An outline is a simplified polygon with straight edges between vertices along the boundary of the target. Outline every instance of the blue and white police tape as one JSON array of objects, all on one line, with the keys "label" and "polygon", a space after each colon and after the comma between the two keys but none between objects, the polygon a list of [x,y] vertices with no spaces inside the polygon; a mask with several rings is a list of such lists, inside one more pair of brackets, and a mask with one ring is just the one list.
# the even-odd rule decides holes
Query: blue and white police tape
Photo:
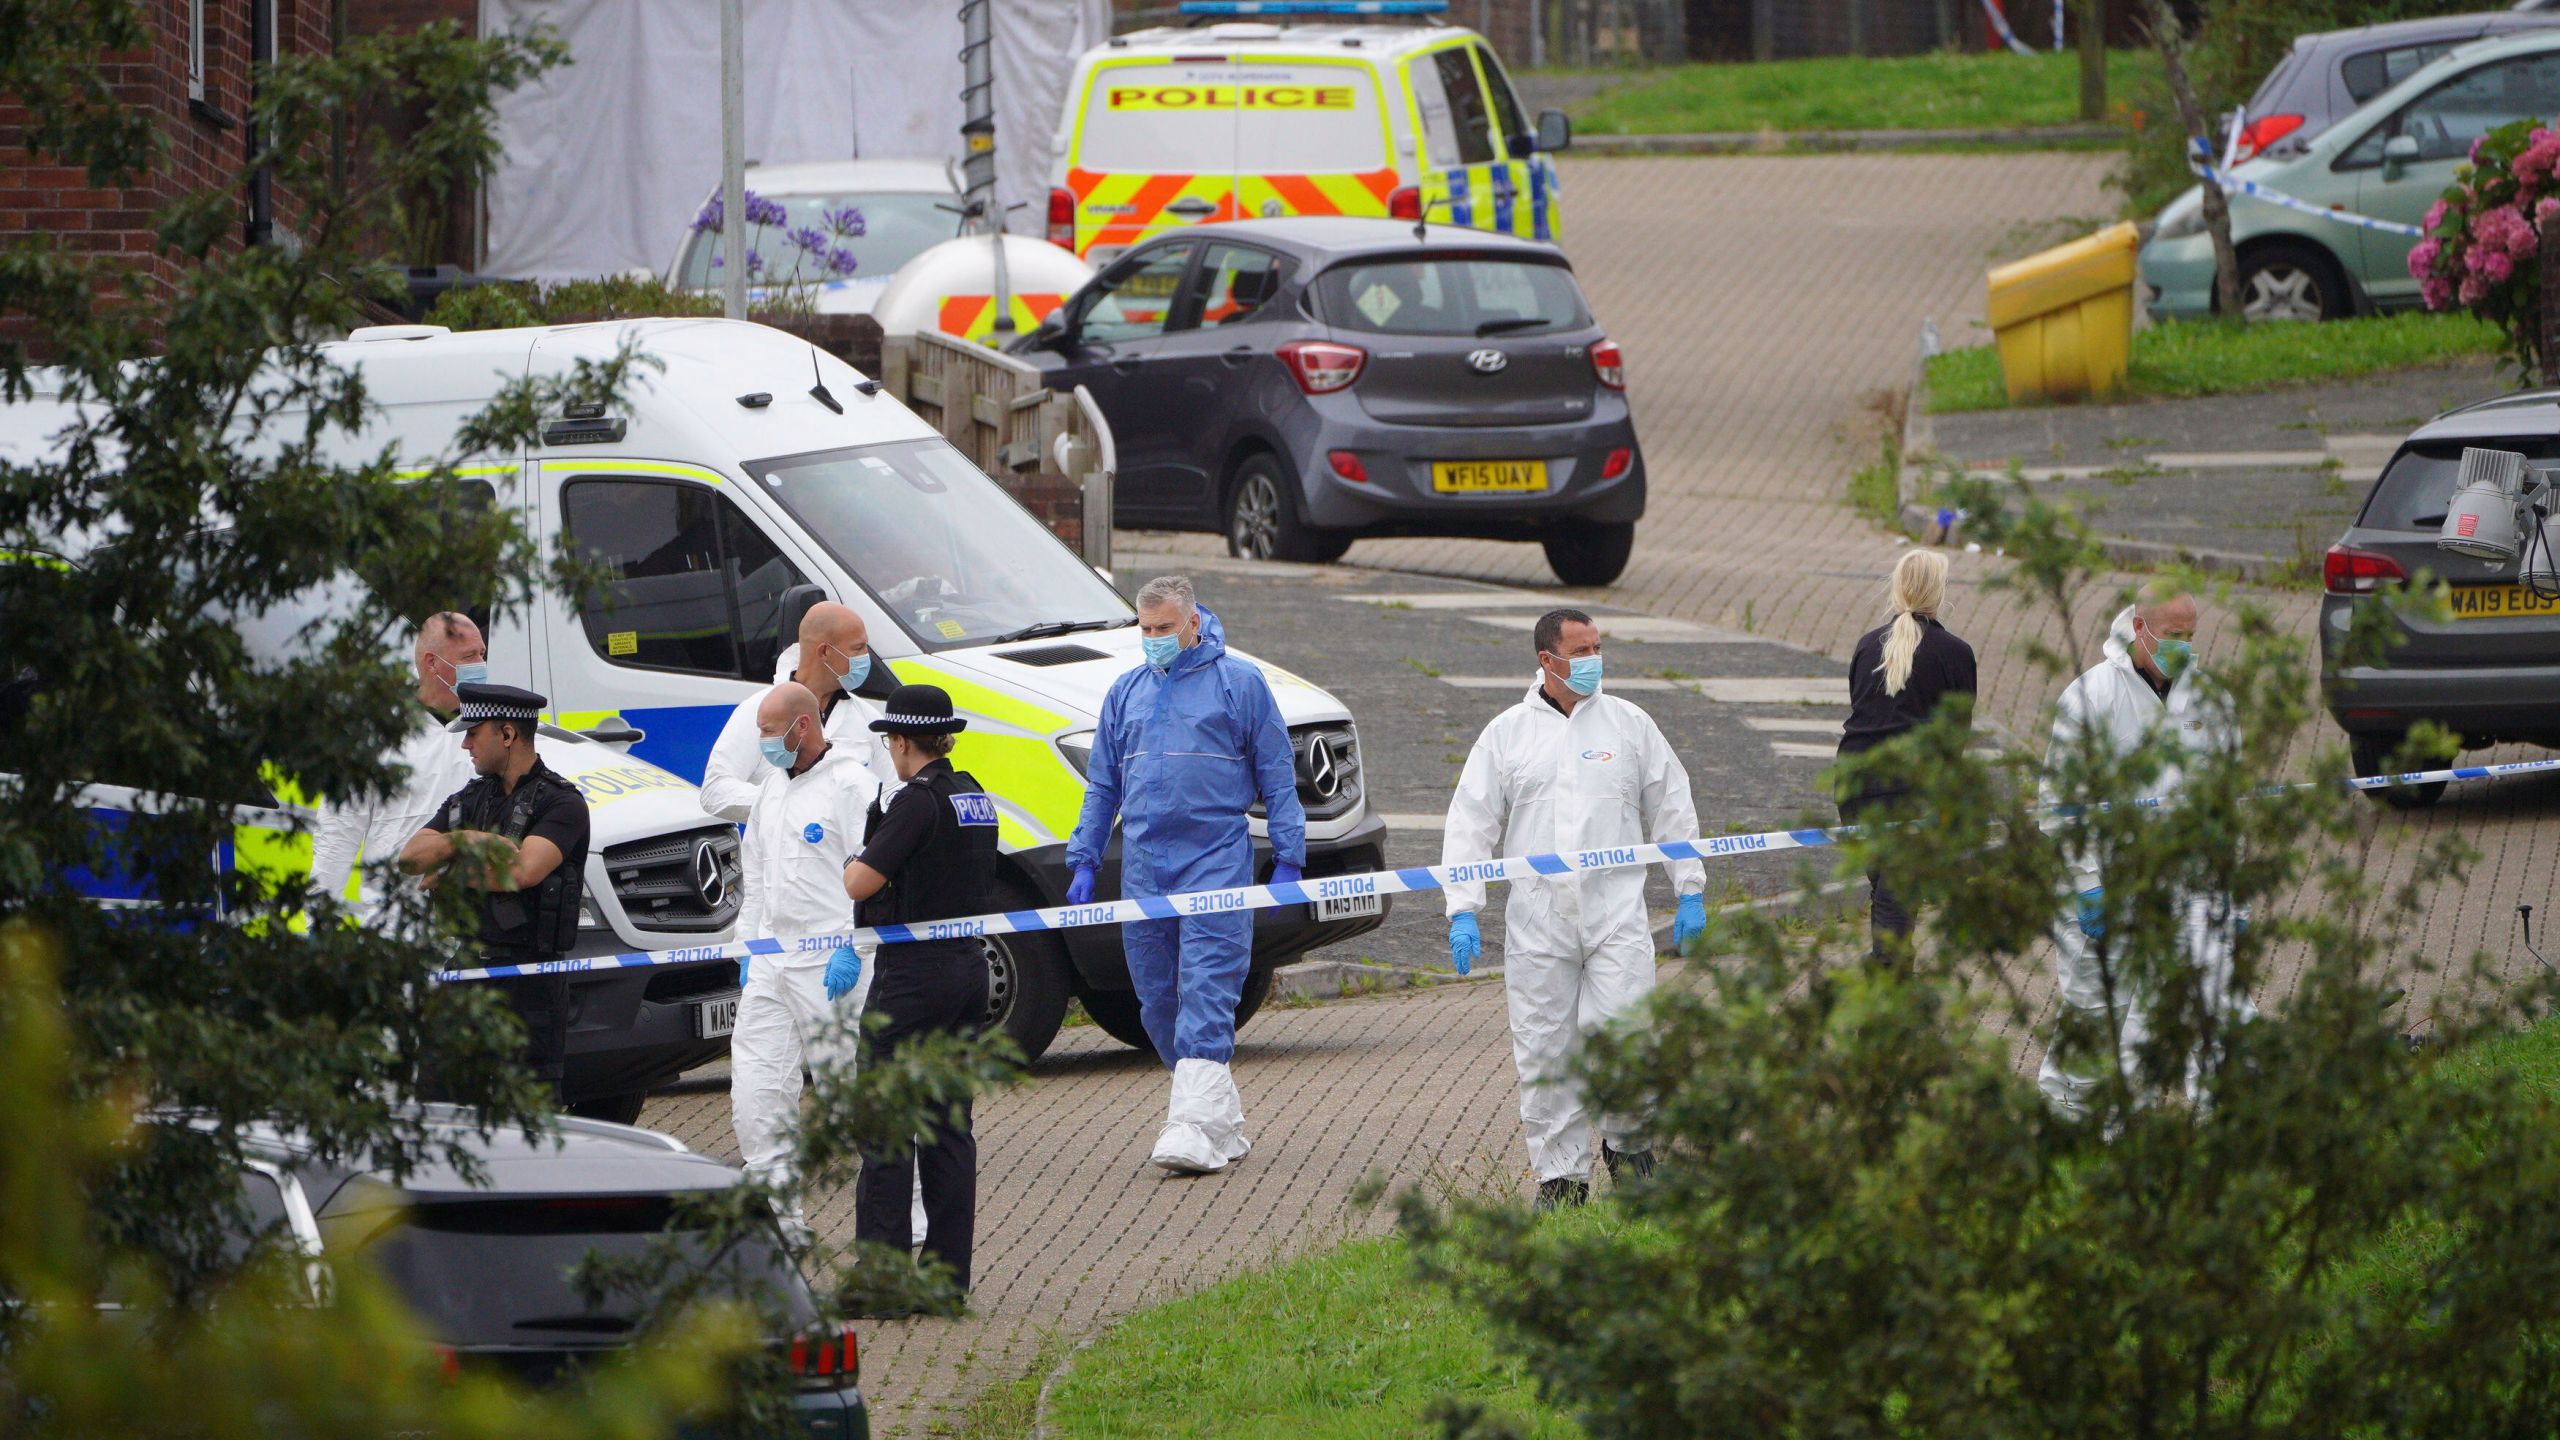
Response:
[{"label": "blue and white police tape", "polygon": [[1998,0],[1979,0],[1999,39],[2014,53],[2031,56],[2035,54],[2032,48],[2019,39],[2011,28]]},{"label": "blue and white police tape", "polygon": [[2316,204],[2235,175],[2205,159],[2201,148],[2191,148],[2190,171],[2215,185],[2227,194],[2242,194],[2276,206],[2327,219],[2344,225],[2413,239],[2422,238],[2425,232],[2418,226],[2389,221],[2334,207]]},{"label": "blue and white police tape", "polygon": [[[1454,884],[1522,880],[1691,860],[1710,860],[1828,846],[1858,827],[1789,829],[1387,870],[1308,878],[1285,884],[1257,885],[963,917],[920,924],[860,928],[831,935],[786,940],[755,938],[723,944],[449,970],[431,977],[444,982],[659,966],[790,953],[824,955],[840,947],[955,940],[1250,911],[1300,904],[1432,891]],[[2560,758],[2349,779],[2348,786],[2362,791],[2560,771]],[[2270,793],[2310,786],[2302,784],[2270,787]],[[2155,799],[2139,802],[2147,808],[2164,803]]]}]

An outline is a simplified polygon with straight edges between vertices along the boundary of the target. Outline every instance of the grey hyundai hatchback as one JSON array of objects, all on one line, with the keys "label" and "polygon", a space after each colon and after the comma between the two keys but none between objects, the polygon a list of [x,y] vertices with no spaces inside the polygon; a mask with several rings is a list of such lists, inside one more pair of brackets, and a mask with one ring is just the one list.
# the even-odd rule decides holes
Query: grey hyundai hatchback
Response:
[{"label": "grey hyundai hatchback", "polygon": [[[2325,556],[2320,631],[2324,657],[2323,699],[2347,736],[2358,775],[2388,774],[2388,759],[2414,723],[2428,719],[2460,734],[2468,748],[2509,741],[2560,748],[2560,600],[2524,586],[2520,560],[2497,563],[2443,550],[2436,544],[2455,486],[2464,448],[2510,449],[2532,462],[2560,462],[2560,390],[2518,393],[2449,411],[2413,432],[2377,479],[2354,523]],[[2398,643],[2381,666],[2345,667],[2334,656],[2355,603],[2390,581],[2414,579],[2423,571],[2447,581],[2452,591],[2449,622],[2404,622]],[[2397,806],[2432,804],[2444,785],[2401,786],[2375,793]]]},{"label": "grey hyundai hatchback", "polygon": [[1645,503],[1645,472],[1626,396],[1624,359],[1595,319],[1562,252],[1549,244],[1474,230],[1368,218],[1302,217],[1188,227],[1128,251],[1012,349],[1059,390],[1088,386],[1109,421],[1119,454],[1114,516],[1123,524],[1224,531],[1235,555],[1302,561],[1334,560],[1359,536],[1463,536],[1540,542],[1556,576],[1570,584],[1607,585],[1623,571]]}]

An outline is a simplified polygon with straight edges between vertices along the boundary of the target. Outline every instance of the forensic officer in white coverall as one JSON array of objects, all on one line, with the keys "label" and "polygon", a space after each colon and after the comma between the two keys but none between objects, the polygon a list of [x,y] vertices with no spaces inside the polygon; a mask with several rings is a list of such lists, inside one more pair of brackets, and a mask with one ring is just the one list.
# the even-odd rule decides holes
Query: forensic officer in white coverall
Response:
[{"label": "forensic officer in white coverall", "polygon": [[[769,936],[782,941],[782,951],[741,960],[741,998],[731,1042],[733,1118],[744,1168],[764,1178],[787,1181],[791,1130],[799,1115],[804,1066],[851,1055],[851,1032],[831,1033],[859,1017],[870,959],[851,948],[803,949],[798,942],[854,929],[854,907],[842,884],[843,866],[861,851],[864,816],[881,788],[860,753],[833,742],[822,732],[817,698],[797,682],[783,682],[766,693],[757,713],[759,744],[769,766],[746,821],[742,856],[746,892],[735,931],[741,938]],[[807,1235],[796,1205],[782,1220],[796,1241]]]},{"label": "forensic officer in white coverall", "polygon": [[[1637,706],[1602,692],[1600,634],[1587,613],[1569,609],[1549,612],[1533,628],[1540,676],[1522,699],[1487,725],[1471,752],[1447,811],[1443,863],[1694,838],[1699,832],[1687,774],[1653,721]],[[1568,1070],[1584,1035],[1635,1011],[1655,987],[1655,947],[1643,893],[1649,866],[1513,881],[1506,906],[1505,983],[1528,1151],[1539,1181],[1541,1209],[1587,1200],[1593,1121]],[[1482,950],[1477,916],[1486,888],[1478,881],[1447,887],[1452,963],[1465,974]],[[1690,859],[1669,867],[1678,902],[1675,950],[1704,929],[1704,867]],[[1596,1121],[1613,1178],[1622,1165],[1647,1174],[1653,1160],[1631,1117],[1603,1115]]]},{"label": "forensic officer in white coverall", "polygon": [[[2237,743],[2226,710],[2197,680],[2191,647],[2199,612],[2192,596],[2148,588],[2114,618],[2099,662],[2074,680],[2058,701],[2048,756],[2058,757],[2093,740],[2114,754],[2128,754],[2149,738],[2160,735],[2186,756],[2227,749]],[[2099,858],[2083,853],[2072,856],[2072,898],[2055,926],[2060,1003],[2102,1026],[2107,1018],[2109,988],[2096,951],[2105,932],[2106,899]],[[2206,1002],[2235,1024],[2256,1014],[2247,995],[2229,993],[2234,944],[2248,916],[2220,895],[2188,895],[2176,901],[2186,955],[2203,970]],[[2084,1056],[2067,1068],[2049,1050],[2039,1071],[2038,1088],[2057,1112],[2076,1117],[2087,1113],[2086,1095],[2103,1078],[2104,1056]],[[2148,1027],[2146,1007],[2119,976],[2115,993],[2119,1061],[2130,1074]],[[2181,766],[2172,760],[2135,800],[2174,796],[2181,780]],[[2188,1093],[2196,1095],[2201,1056],[2190,1063]],[[2060,800],[2048,777],[2041,796],[2049,807]]]},{"label": "forensic officer in white coverall", "polygon": [[[323,804],[315,830],[310,882],[313,895],[343,900],[352,876],[358,887],[352,911],[361,925],[375,926],[390,903],[384,883],[401,884],[387,866],[451,796],[474,779],[471,757],[445,728],[460,708],[456,685],[484,683],[488,679],[487,649],[479,628],[469,617],[456,611],[430,615],[419,631],[413,657],[421,706],[417,727],[395,757],[409,770],[407,780],[395,791],[376,797],[348,797]],[[374,875],[360,875],[357,867],[368,859],[380,867]]]},{"label": "forensic officer in white coverall", "polygon": [[[797,682],[820,700],[822,731],[831,744],[841,744],[885,783],[894,783],[895,773],[881,738],[866,728],[880,713],[870,696],[885,696],[898,684],[888,665],[872,656],[863,617],[841,603],[823,602],[808,609],[798,628],[797,641],[780,652],[774,683]],[[719,818],[742,823],[771,768],[760,755],[756,717],[769,689],[740,702],[722,727],[707,758],[699,796],[704,811]]]}]

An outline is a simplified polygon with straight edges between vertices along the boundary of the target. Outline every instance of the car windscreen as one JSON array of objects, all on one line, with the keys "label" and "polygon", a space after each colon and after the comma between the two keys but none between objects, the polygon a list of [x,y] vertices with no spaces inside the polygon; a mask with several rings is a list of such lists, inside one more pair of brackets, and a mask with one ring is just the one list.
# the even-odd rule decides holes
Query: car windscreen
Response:
[{"label": "car windscreen", "polygon": [[2464,441],[2424,442],[2410,446],[2394,458],[2374,486],[2357,524],[2363,528],[2432,531],[2443,522],[2455,487],[2464,448],[2488,448],[2515,451],[2534,461],[2560,459],[2560,438],[2501,438]]},{"label": "car windscreen", "polygon": [[1107,628],[1134,623],[1134,613],[1114,589],[957,450],[939,439],[889,443],[748,462],[747,471],[928,651],[1008,639],[1035,628]]},{"label": "car windscreen", "polygon": [[1334,328],[1398,335],[1472,336],[1574,329],[1591,322],[1574,276],[1561,265],[1508,258],[1419,257],[1343,264],[1320,275],[1314,287],[1322,318]]},{"label": "car windscreen", "polygon": [[1387,167],[1386,138],[1374,72],[1361,64],[1164,64],[1112,65],[1097,69],[1089,81],[1073,162],[1083,170],[1161,174],[1285,174],[1365,172]]},{"label": "car windscreen", "polygon": [[[784,223],[748,227],[752,282],[762,285],[821,281],[831,278],[887,279],[900,267],[930,246],[955,238],[959,232],[958,197],[948,193],[890,193],[770,196],[788,215]],[[829,230],[828,215],[849,207],[860,213],[863,234],[845,239],[827,237],[826,249],[847,249],[856,263],[850,276],[838,275],[822,255],[793,242],[793,232]],[[679,272],[682,286],[706,289],[716,284],[720,274],[713,261],[721,254],[722,235],[705,229],[692,234]]]},{"label": "car windscreen", "polygon": [[816,1312],[804,1282],[775,1240],[756,1236],[715,1259],[698,1236],[674,1228],[674,1201],[664,1196],[519,1197],[416,1205],[368,1240],[359,1252],[375,1266],[435,1340],[458,1346],[592,1345],[616,1343],[630,1336],[648,1303],[641,1295],[608,1295],[600,1306],[588,1306],[567,1277],[590,1253],[617,1260],[644,1256],[661,1238],[673,1239],[698,1264],[709,1264],[712,1293],[781,1303],[795,1328],[810,1321]]}]

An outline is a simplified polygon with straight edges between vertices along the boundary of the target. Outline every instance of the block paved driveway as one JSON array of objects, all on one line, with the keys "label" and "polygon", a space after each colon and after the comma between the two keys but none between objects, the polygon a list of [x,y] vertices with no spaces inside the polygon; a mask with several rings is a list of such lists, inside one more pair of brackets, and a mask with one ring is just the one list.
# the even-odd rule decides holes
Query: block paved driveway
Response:
[{"label": "block paved driveway", "polygon": [[[1908,382],[1924,317],[1961,342],[1981,314],[1983,270],[2017,225],[2107,210],[2101,155],[2002,155],[1590,160],[1565,165],[1568,243],[1598,312],[1625,348],[1652,481],[1652,506],[1624,582],[1583,597],[1801,647],[1838,661],[1879,616],[1894,545],[1842,505],[1843,477],[1875,454],[1872,397]],[[1161,1180],[1144,1162],[1165,1103],[1163,1071],[1091,1029],[1068,1031],[1023,1088],[982,1104],[977,1316],[864,1327],[865,1377],[880,1435],[937,1434],[975,1392],[1026,1372],[1050,1342],[1080,1340],[1117,1315],[1347,1233],[1380,1228],[1383,1215],[1350,1211],[1347,1194],[1364,1173],[1480,1188],[1519,1186],[1522,1161],[1499,986],[1467,984],[1264,1014],[1243,1034],[1237,1065],[1257,1148],[1227,1176]],[[2513,901],[2547,902],[2560,850],[2560,781],[2486,789],[2414,820],[2368,826],[2366,869],[2396,875],[2409,864],[2410,838],[2456,829],[2484,852],[2472,886],[2439,906],[2418,945],[2429,952],[2512,951]],[[1989,561],[1959,556],[1949,622],[1980,649],[1986,716],[2013,734],[2036,734],[2052,687],[2025,659],[2026,641],[2062,638],[1982,584]],[[1552,589],[1536,548],[1483,542],[1387,541],[1355,545],[1347,564]],[[709,1077],[653,1100],[642,1122],[734,1159],[724,1088]],[[1222,554],[1212,536],[1124,535],[1127,550]],[[1428,903],[1400,910],[1379,948],[1429,949],[1406,929],[1437,926]],[[1319,674],[1372,728],[1383,722],[1356,679]],[[815,1223],[849,1232],[850,1194],[824,1198]],[[2311,600],[2289,593],[2269,598],[2307,631]]]}]

